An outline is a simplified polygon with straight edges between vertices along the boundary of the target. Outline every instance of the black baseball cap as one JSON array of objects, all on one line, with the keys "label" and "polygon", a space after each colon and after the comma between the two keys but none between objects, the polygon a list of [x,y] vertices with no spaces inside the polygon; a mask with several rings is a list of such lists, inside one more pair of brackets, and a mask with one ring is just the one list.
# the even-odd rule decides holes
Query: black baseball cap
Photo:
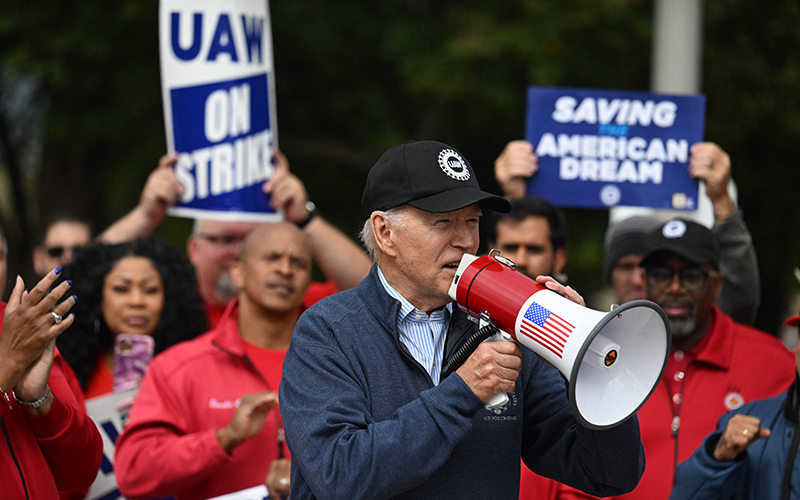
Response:
[{"label": "black baseball cap", "polygon": [[641,256],[644,252],[644,243],[649,233],[653,231],[660,223],[659,219],[649,216],[632,216],[609,226],[606,233],[604,244],[603,276],[607,284],[611,284],[611,275],[615,265],[621,257],[632,254]]},{"label": "black baseball cap", "polygon": [[438,213],[454,211],[476,203],[484,207],[503,213],[511,212],[511,205],[507,199],[481,190],[473,169],[464,157],[454,148],[436,141],[417,141],[393,147],[386,151],[374,165],[369,172],[362,198],[362,215],[366,221],[375,210],[384,211],[407,204],[424,211]]},{"label": "black baseball cap", "polygon": [[684,258],[695,265],[711,264],[715,270],[719,270],[720,251],[711,231],[706,227],[696,222],[680,219],[673,219],[663,224],[651,232],[644,241],[644,253],[640,266],[647,267],[651,264],[656,254],[665,251],[672,252]]}]

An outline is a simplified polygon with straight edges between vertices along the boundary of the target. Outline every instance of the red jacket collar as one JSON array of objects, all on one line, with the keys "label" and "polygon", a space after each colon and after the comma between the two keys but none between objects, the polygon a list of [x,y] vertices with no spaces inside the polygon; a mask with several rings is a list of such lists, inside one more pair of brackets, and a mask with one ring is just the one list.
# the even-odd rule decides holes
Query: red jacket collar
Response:
[{"label": "red jacket collar", "polygon": [[212,332],[212,343],[226,351],[244,358],[245,354],[242,338],[238,328],[238,296],[229,302],[219,322]]},{"label": "red jacket collar", "polygon": [[726,370],[730,368],[734,348],[735,324],[731,317],[722,312],[716,305],[712,305],[711,316],[706,336],[709,336],[708,341],[697,356],[696,360],[702,362],[710,364]]}]

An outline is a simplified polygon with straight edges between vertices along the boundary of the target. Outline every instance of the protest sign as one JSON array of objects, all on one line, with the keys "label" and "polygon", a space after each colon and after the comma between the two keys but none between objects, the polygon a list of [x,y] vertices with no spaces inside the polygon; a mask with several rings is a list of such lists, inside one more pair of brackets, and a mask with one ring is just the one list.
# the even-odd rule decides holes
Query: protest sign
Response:
[{"label": "protest sign", "polygon": [[208,500],[269,500],[269,497],[267,489],[263,484],[259,486],[250,488],[236,492],[219,496]]},{"label": "protest sign", "polygon": [[533,144],[538,160],[539,170],[528,182],[526,194],[546,199],[560,206],[595,208],[630,206],[695,210],[698,202],[698,182],[690,177],[688,171],[689,149],[692,144],[703,140],[705,108],[705,97],[664,95],[637,92],[535,87],[528,88],[528,96],[525,138]]},{"label": "protest sign", "polygon": [[86,405],[87,412],[97,426],[103,440],[103,456],[97,477],[91,487],[87,499],[90,500],[111,500],[124,499],[117,488],[116,478],[113,467],[116,440],[121,433],[126,422],[129,409],[138,390],[138,388],[127,391],[101,396],[87,400]]},{"label": "protest sign", "polygon": [[269,199],[262,191],[262,185],[275,173],[271,155],[277,144],[271,29],[267,0],[162,0],[160,6],[160,52],[165,122],[169,152],[179,153],[174,172],[185,190],[177,206],[170,209],[170,214],[183,217],[262,221],[279,220],[283,217],[269,206]]}]

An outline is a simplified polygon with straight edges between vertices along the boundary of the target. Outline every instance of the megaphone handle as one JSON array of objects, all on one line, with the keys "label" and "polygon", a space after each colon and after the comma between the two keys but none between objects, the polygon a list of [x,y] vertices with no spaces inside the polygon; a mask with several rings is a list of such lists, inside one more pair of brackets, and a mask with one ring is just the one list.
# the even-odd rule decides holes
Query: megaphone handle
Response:
[{"label": "megaphone handle", "polygon": [[[508,403],[509,399],[508,395],[505,393],[497,393],[487,402],[486,407],[490,409],[498,408],[504,406]],[[488,341],[513,340],[513,338],[507,333],[501,330],[500,331],[487,339],[485,340]]]},{"label": "megaphone handle", "polygon": [[490,400],[486,403],[485,407],[491,409],[497,408],[505,406],[508,402],[509,398],[507,393],[501,393],[496,394],[490,398]]}]

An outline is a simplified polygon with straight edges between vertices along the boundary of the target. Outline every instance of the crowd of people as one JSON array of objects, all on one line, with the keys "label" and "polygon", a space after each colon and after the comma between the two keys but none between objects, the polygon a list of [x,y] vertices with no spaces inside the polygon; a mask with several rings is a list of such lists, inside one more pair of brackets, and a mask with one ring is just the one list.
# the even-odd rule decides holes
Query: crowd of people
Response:
[{"label": "crowd of people", "polygon": [[[518,270],[564,298],[584,306],[583,297],[567,284],[567,218],[549,201],[525,196],[527,182],[539,169],[531,143],[512,140],[495,161],[494,172],[503,196],[481,190],[471,163],[455,148],[435,141],[419,141],[389,148],[369,171],[361,201],[364,224],[359,245],[321,217],[284,155],[275,151],[276,174],[262,187],[273,206],[286,214],[284,223],[260,223],[197,219],[186,243],[187,263],[179,251],[152,235],[183,191],[172,169],[178,157],[166,154],[148,178],[136,207],[94,239],[91,224],[67,214],[55,214],[46,224],[31,258],[40,281],[28,291],[19,277],[0,315],[0,421],[6,446],[0,446],[0,469],[9,498],[84,498],[103,460],[112,458],[120,494],[130,498],[207,499],[265,484],[270,498],[438,498],[573,499],[597,496],[625,499],[787,498],[800,487],[800,474],[792,474],[800,436],[800,360],[772,335],[753,328],[760,292],[757,258],[741,209],[730,198],[731,159],[716,143],[692,145],[689,174],[704,182],[715,213],[713,228],[682,218],[635,215],[607,227],[602,275],[618,304],[645,299],[660,305],[670,324],[671,348],[661,380],[637,414],[611,429],[591,429],[580,424],[569,404],[567,380],[534,353],[511,341],[483,342],[447,377],[441,369],[478,328],[447,294],[462,255],[478,252],[480,226],[485,224],[489,247],[516,263]],[[127,372],[118,355],[133,344],[146,352],[126,427],[116,442],[115,457],[103,457],[101,436],[84,403],[117,392]],[[8,245],[0,230],[0,284],[5,280]],[[507,393],[510,401],[499,410],[486,405],[497,393]],[[327,281],[311,280],[315,263]]]}]

